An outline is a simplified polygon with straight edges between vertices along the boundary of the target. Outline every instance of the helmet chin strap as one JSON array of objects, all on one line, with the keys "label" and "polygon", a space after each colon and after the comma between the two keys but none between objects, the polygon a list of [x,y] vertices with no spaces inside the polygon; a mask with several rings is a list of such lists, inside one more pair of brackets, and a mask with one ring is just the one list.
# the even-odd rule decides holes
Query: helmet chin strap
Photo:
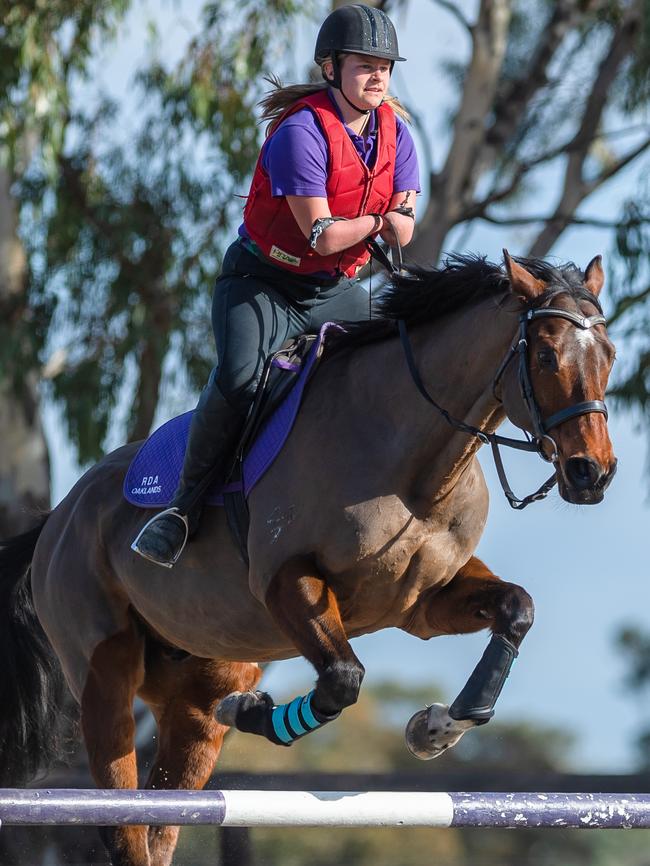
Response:
[{"label": "helmet chin strap", "polygon": [[338,88],[341,94],[348,104],[358,112],[362,114],[366,115],[370,114],[373,109],[364,109],[360,108],[353,103],[346,95],[343,90],[342,86]]},{"label": "helmet chin strap", "polygon": [[327,79],[328,84],[339,91],[347,103],[354,109],[361,114],[367,115],[371,113],[372,109],[360,108],[351,101],[344,92],[342,86],[340,62],[339,58],[336,54],[332,59],[333,70],[334,74],[332,79]]}]

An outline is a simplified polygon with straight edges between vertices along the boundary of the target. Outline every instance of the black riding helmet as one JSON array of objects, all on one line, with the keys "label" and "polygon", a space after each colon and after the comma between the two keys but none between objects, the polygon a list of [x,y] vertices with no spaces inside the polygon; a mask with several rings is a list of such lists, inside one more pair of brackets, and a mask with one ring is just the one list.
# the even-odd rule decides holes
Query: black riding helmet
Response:
[{"label": "black riding helmet", "polygon": [[331,59],[334,67],[334,79],[326,81],[332,86],[340,90],[341,78],[339,54],[358,54],[388,59],[391,63],[391,71],[395,61],[405,61],[399,54],[396,31],[388,16],[382,10],[359,4],[343,6],[337,9],[327,17],[320,28],[316,42],[314,58],[316,63],[320,64],[327,59]]}]

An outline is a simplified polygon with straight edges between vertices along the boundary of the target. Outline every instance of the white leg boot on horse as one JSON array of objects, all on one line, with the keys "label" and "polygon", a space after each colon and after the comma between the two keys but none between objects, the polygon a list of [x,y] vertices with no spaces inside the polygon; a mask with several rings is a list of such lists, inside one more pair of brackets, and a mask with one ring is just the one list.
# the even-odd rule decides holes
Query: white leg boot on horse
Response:
[{"label": "white leg boot on horse", "polygon": [[353,651],[347,639],[335,595],[309,560],[300,558],[286,564],[272,580],[266,598],[267,608],[278,625],[300,652],[316,669],[318,677],[315,689],[307,695],[298,697],[288,704],[275,706],[270,696],[263,692],[232,693],[217,708],[217,719],[242,731],[261,735],[278,744],[288,746],[296,740],[338,717],[344,708],[356,702],[365,670]]},{"label": "white leg boot on horse", "polygon": [[[147,640],[146,678],[138,694],[152,710],[158,725],[158,752],[146,784],[148,789],[201,789],[208,781],[220,752],[227,728],[215,720],[214,711],[219,701],[234,689],[253,689],[261,676],[261,669],[253,663],[222,662],[188,656],[178,658],[159,643]],[[172,826],[149,826],[148,841],[151,866],[170,866],[177,841],[180,827]]]},{"label": "white leg boot on horse", "polygon": [[494,708],[522,641],[533,623],[534,609],[532,599],[524,589],[515,584],[503,582],[476,557],[472,557],[445,587],[432,589],[421,598],[417,614],[405,630],[425,639],[443,634],[468,634],[490,627],[492,634],[490,643],[466,684],[451,706],[435,704],[415,714],[406,725],[406,745],[413,755],[423,760],[433,759],[457,743],[463,734],[475,726],[487,723],[494,714]]}]

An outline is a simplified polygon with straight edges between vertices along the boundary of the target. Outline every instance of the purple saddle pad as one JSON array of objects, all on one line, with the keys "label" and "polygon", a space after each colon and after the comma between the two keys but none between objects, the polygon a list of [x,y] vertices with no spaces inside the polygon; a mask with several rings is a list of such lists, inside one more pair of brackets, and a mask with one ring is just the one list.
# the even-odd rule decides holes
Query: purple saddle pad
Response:
[{"label": "purple saddle pad", "polygon": [[[177,486],[183,462],[192,415],[191,411],[174,418],[162,425],[144,442],[130,465],[125,478],[123,490],[124,497],[132,504],[145,508],[158,508],[169,505]],[[223,505],[223,493],[242,489],[246,497],[262,477],[280,452],[293,426],[310,373],[319,354],[327,332],[330,328],[341,329],[336,323],[325,323],[302,365],[294,386],[284,400],[266,422],[244,459],[242,482],[225,486],[216,484],[207,492],[206,503],[212,505]]]}]

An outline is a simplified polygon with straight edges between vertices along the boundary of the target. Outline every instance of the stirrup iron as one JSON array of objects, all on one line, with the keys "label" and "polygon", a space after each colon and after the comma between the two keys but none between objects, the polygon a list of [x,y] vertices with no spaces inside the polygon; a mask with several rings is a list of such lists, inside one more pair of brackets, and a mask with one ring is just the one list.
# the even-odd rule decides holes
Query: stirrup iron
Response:
[{"label": "stirrup iron", "polygon": [[[170,507],[156,514],[144,525],[131,545],[131,549],[143,558],[156,564],[171,569],[178,560],[184,549],[187,543],[189,535],[189,523],[187,515],[181,513],[177,507]],[[185,536],[181,545],[172,559],[167,562],[163,562],[150,556],[139,548],[139,543],[142,536],[149,526],[162,516],[170,514],[176,517],[183,523],[185,530]]]}]

